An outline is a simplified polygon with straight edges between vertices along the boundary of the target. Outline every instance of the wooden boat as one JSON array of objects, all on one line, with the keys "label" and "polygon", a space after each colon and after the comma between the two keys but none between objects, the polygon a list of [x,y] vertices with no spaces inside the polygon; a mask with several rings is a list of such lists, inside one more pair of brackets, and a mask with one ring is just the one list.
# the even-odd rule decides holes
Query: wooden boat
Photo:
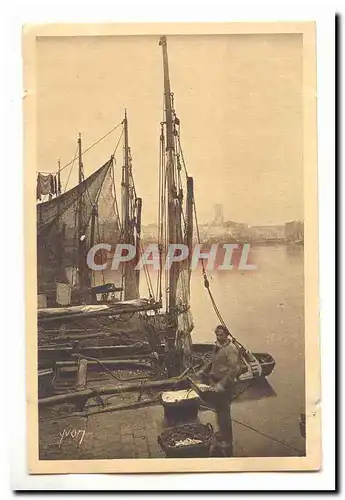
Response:
[{"label": "wooden boat", "polygon": [[[141,220],[142,200],[137,194],[134,183],[131,152],[129,140],[127,111],[124,118],[114,130],[121,126],[122,130],[120,138],[114,152],[102,166],[85,178],[84,173],[81,134],[78,139],[77,154],[73,161],[61,168],[60,163],[56,174],[38,175],[37,188],[39,203],[37,203],[37,248],[38,296],[44,303],[43,309],[55,309],[50,312],[51,317],[59,315],[59,310],[68,307],[67,315],[73,312],[73,306],[83,306],[93,304],[113,304],[120,301],[139,299],[139,289],[140,271],[134,269],[140,254],[141,236]],[[124,242],[136,246],[137,258],[121,265],[120,284],[96,282],[95,277],[96,273],[87,265],[87,253],[98,243],[115,245]],[[122,171],[121,194],[122,214],[118,209],[114,171],[115,165],[114,155],[123,136],[124,157]],[[71,165],[70,174],[76,159],[78,159],[78,184],[67,191],[67,182],[63,194],[61,184],[61,171]],[[108,253],[99,249],[94,258],[102,264],[107,261]],[[45,186],[46,178],[51,178],[52,186],[57,185],[52,192]],[[41,183],[48,191],[42,192]],[[45,311],[39,311],[38,320],[41,314]]]}]

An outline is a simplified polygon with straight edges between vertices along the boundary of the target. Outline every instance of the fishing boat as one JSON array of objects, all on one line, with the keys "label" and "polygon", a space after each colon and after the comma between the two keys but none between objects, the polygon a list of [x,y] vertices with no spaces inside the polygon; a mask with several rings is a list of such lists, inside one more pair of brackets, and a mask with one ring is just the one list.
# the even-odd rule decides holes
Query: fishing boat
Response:
[{"label": "fishing boat", "polygon": [[[37,185],[37,197],[40,202],[37,205],[37,242],[38,300],[46,306],[38,309],[38,320],[42,311],[45,317],[48,313],[47,308],[52,309],[51,315],[59,316],[63,307],[117,302],[121,300],[136,300],[139,296],[139,287],[140,271],[135,271],[136,258],[121,267],[121,282],[117,285],[105,282],[103,273],[97,273],[87,265],[87,254],[97,243],[106,243],[105,238],[112,246],[122,242],[130,243],[135,246],[139,255],[140,245],[142,199],[137,196],[133,176],[131,150],[129,146],[127,111],[123,120],[112,131],[122,126],[120,138],[112,155],[105,163],[88,177],[84,176],[83,156],[81,134],[78,139],[77,154],[74,159],[62,168],[59,161],[57,174],[38,174]],[[122,216],[121,221],[117,201],[115,179],[115,155],[122,136],[124,154],[122,172],[121,192]],[[61,171],[70,166],[69,178],[76,159],[78,159],[78,184],[73,188],[62,193],[61,182]],[[101,263],[107,258],[102,249],[93,257]],[[102,283],[95,283],[96,274],[102,278]],[[88,148],[84,153],[101,141],[105,136]]]},{"label": "fishing boat", "polygon": [[[38,359],[40,370],[54,369],[54,384],[60,379],[69,380],[71,384],[65,392],[57,391],[52,383],[50,396],[39,397],[39,408],[70,402],[74,402],[79,411],[87,405],[89,399],[126,392],[159,392],[166,388],[188,387],[188,381],[185,376],[207,361],[215,348],[213,343],[193,343],[192,334],[194,326],[190,304],[191,284],[190,260],[192,253],[193,235],[195,230],[200,244],[193,179],[188,173],[180,139],[180,122],[175,109],[174,95],[171,91],[166,37],[161,37],[159,43],[162,48],[164,83],[164,119],[160,126],[160,136],[158,234],[157,247],[160,261],[155,294],[152,289],[148,300],[133,296],[134,285],[138,282],[134,267],[127,269],[124,282],[133,291],[124,296],[125,300],[109,304],[91,304],[87,302],[85,292],[80,295],[85,298],[82,304],[60,308],[39,309],[38,322],[43,327],[50,323],[78,322],[84,319],[96,319],[101,327],[96,331],[89,329],[76,333],[65,329],[62,335],[58,327],[51,338],[51,344],[40,346]],[[237,345],[241,357],[242,369],[237,381],[238,385],[269,376],[275,367],[275,360],[270,353],[252,353],[231,333],[232,341]],[[123,180],[123,241],[137,244],[139,254],[141,249],[134,239],[138,231],[131,231],[131,222],[139,220],[130,216],[129,199],[129,178],[131,172],[128,147],[128,130],[125,116],[125,166]],[[124,329],[129,316],[135,313],[140,315],[143,337],[139,342],[129,333],[124,341],[123,337],[114,340],[107,322],[102,323],[102,318]],[[209,297],[215,321],[227,326],[216,304],[205,267],[201,260],[205,290]],[[87,388],[87,376],[99,371],[109,377],[106,384],[91,388]],[[178,248],[182,243],[189,248],[188,258],[177,262],[169,252],[171,248]],[[80,194],[90,190],[90,181],[82,181],[74,192],[79,195],[78,207],[80,207]],[[119,370],[126,374],[136,366],[141,375],[124,377],[119,375]],[[85,233],[83,225],[78,223],[79,242]],[[142,404],[151,404],[158,401],[155,397],[146,399]],[[107,169],[106,164],[97,173],[105,177]],[[85,260],[85,242],[82,251],[79,243],[79,253]],[[82,278],[80,290],[89,290]],[[85,264],[79,259],[79,273]],[[56,213],[61,217],[61,206]],[[169,266],[164,265],[170,257]],[[186,185],[186,197],[183,193]]]},{"label": "fishing boat", "polygon": [[[99,168],[88,177],[84,177],[82,142],[80,134],[78,139],[77,154],[73,161],[61,168],[60,163],[57,174],[38,175],[37,186],[37,197],[40,201],[37,205],[37,242],[38,324],[42,327],[49,324],[51,328],[66,326],[70,330],[74,323],[95,318],[126,313],[130,314],[158,307],[148,287],[149,299],[139,298],[140,271],[134,271],[138,258],[122,264],[120,271],[120,283],[105,282],[104,273],[95,271],[87,264],[88,252],[98,244],[107,242],[109,247],[125,241],[135,246],[139,257],[141,241],[141,219],[142,199],[137,196],[133,176],[131,150],[129,146],[127,111],[123,120],[113,131],[121,126],[122,130],[116,147],[110,158]],[[115,154],[123,137],[123,160],[121,190],[122,220],[121,220],[117,201],[115,179]],[[69,178],[76,159],[78,159],[78,184],[74,187],[62,193],[61,184],[61,173],[64,168],[70,167]],[[101,248],[93,257],[101,265],[108,257]],[[50,190],[55,178],[56,190]]]}]

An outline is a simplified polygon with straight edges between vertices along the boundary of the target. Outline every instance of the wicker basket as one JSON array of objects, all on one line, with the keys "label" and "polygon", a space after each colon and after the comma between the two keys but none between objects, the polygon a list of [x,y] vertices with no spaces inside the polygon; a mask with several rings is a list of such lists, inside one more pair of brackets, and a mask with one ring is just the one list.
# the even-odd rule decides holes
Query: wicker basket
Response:
[{"label": "wicker basket", "polygon": [[[211,424],[192,423],[177,426],[166,430],[158,437],[158,442],[160,446],[165,453],[167,458],[193,458],[210,457],[210,449],[214,434],[213,428]],[[188,444],[181,446],[176,445],[178,442],[188,438],[201,440],[201,443]]]}]

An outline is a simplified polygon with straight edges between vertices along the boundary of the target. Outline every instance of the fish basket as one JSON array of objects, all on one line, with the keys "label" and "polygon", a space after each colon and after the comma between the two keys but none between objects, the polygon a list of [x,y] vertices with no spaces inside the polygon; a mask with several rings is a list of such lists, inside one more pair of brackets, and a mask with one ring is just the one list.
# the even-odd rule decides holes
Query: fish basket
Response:
[{"label": "fish basket", "polygon": [[209,457],[211,445],[214,435],[212,424],[191,423],[193,424],[186,424],[167,429],[158,438],[158,443],[165,454],[167,458],[200,458]]},{"label": "fish basket", "polygon": [[186,389],[188,390],[169,391],[161,393],[161,403],[164,409],[164,418],[169,421],[184,421],[196,419],[200,405],[200,399],[197,393],[192,389]]}]

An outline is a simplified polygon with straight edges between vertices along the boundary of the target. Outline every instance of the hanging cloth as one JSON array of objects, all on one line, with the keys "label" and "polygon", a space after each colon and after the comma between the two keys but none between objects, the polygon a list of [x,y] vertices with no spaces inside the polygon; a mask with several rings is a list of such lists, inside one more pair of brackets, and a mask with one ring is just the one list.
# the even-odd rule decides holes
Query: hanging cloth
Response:
[{"label": "hanging cloth", "polygon": [[54,176],[51,174],[44,175],[44,174],[39,173],[37,179],[37,199],[40,200],[43,195],[52,194],[54,194]]},{"label": "hanging cloth", "polygon": [[55,193],[55,177],[52,175],[51,174],[50,181],[50,193],[48,194],[54,195]]}]

